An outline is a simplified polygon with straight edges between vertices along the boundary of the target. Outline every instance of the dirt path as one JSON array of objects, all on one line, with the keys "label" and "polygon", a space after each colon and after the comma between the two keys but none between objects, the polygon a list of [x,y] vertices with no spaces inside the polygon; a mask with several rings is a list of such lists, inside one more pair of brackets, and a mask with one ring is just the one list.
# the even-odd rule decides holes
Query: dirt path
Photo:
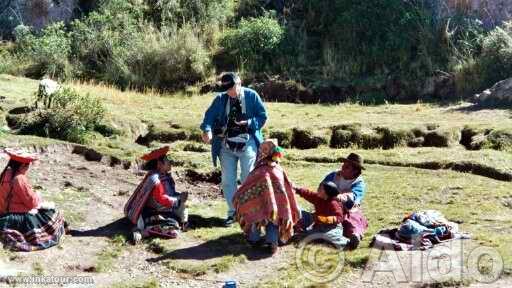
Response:
[{"label": "dirt path", "polygon": [[[232,270],[206,277],[192,277],[175,273],[160,263],[148,260],[163,257],[141,246],[124,245],[117,250],[112,242],[116,235],[127,235],[126,222],[123,218],[123,206],[132,191],[142,177],[133,171],[110,167],[98,162],[86,161],[82,156],[70,153],[68,148],[54,148],[51,153],[41,153],[41,160],[30,169],[29,176],[35,190],[40,191],[45,199],[55,201],[59,209],[63,210],[72,230],[72,235],[66,235],[63,242],[55,248],[29,253],[9,253],[10,260],[5,263],[13,273],[22,271],[29,274],[68,276],[93,276],[95,285],[107,287],[117,283],[137,282],[146,279],[155,279],[164,287],[203,287],[220,286],[226,279],[236,279],[241,283],[251,283],[273,272],[273,267],[282,263],[289,253],[283,251],[278,257],[261,259],[256,265],[265,269],[254,269],[255,265],[254,261],[238,265]],[[177,178],[177,187],[179,191],[192,191],[191,203],[208,200],[220,196],[216,187],[208,183],[189,184],[179,172]],[[181,239],[168,241],[176,241],[177,249],[182,249],[203,257],[215,252],[201,247],[202,242],[184,233]],[[99,261],[101,265],[101,255],[110,253],[120,254],[109,264],[109,272],[97,271]],[[1,159],[0,167],[4,167],[6,159]],[[3,268],[5,276],[10,272]],[[258,273],[243,273],[250,270]]]}]

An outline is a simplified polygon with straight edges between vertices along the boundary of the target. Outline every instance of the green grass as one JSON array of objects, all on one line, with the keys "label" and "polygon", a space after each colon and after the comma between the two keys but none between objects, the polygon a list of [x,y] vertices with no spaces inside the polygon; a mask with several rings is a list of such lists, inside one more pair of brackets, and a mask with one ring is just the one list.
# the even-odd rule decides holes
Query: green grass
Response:
[{"label": "green grass", "polygon": [[151,280],[146,280],[143,282],[130,282],[126,283],[124,280],[124,282],[116,283],[111,286],[111,288],[156,288],[160,287],[160,285],[158,281],[154,279],[149,279]]},{"label": "green grass", "polygon": [[62,210],[64,214],[67,221],[73,225],[79,225],[85,221],[86,207],[90,202],[92,198],[90,193],[85,193],[74,188],[66,188],[58,192],[50,194],[44,191],[42,193],[44,198],[49,201],[53,201],[58,209]]},{"label": "green grass", "polygon": [[227,255],[213,259],[195,262],[191,263],[190,261],[182,260],[175,260],[165,261],[164,264],[167,268],[177,273],[190,275],[196,277],[205,275],[211,272],[216,274],[226,272],[230,270],[234,266],[240,264],[246,263],[247,259],[244,255],[236,256],[231,255]]},{"label": "green grass", "polygon": [[[381,229],[397,226],[405,214],[420,209],[436,209],[445,214],[448,219],[459,221],[461,230],[471,233],[475,243],[496,248],[504,259],[506,271],[512,271],[512,253],[508,247],[512,241],[512,224],[511,209],[501,202],[512,197],[512,183],[448,170],[427,170],[405,167],[395,167],[373,164],[367,166],[365,174],[368,190],[362,206],[371,224],[358,250],[346,253],[343,273],[337,282],[341,282],[360,270],[369,261],[371,237]],[[281,103],[267,103],[270,118],[266,128],[283,130],[298,127],[324,131],[333,125],[358,122],[367,125],[379,125],[400,128],[411,128],[436,123],[443,128],[460,128],[468,124],[477,127],[500,128],[512,128],[512,118],[507,110],[485,110],[470,112],[428,104],[365,106],[354,104],[326,105],[304,105]],[[149,149],[163,144],[154,141],[149,148],[134,144],[135,139],[150,122],[170,126],[168,122],[179,125],[184,129],[197,129],[206,108],[212,100],[212,95],[186,95],[182,94],[162,95],[154,93],[122,92],[107,86],[73,83],[74,87],[85,93],[90,93],[102,98],[109,112],[108,120],[116,127],[124,131],[122,135],[110,138],[98,137],[91,142],[90,146],[102,152],[124,159],[133,159]],[[331,149],[324,147],[308,150],[287,149],[283,165],[289,173],[290,179],[298,185],[315,189],[326,174],[339,167],[338,158],[354,150],[372,163],[398,162],[405,165],[429,162],[445,163],[466,161],[491,166],[500,171],[512,172],[512,154],[493,150],[467,151],[463,147],[441,148],[399,148],[387,150]],[[248,247],[238,225],[229,228],[219,227],[202,227],[188,231],[185,235],[206,244],[212,249],[223,249],[224,255],[203,262],[173,259],[165,262],[170,270],[189,275],[201,275],[228,271],[234,263],[245,263],[244,252]],[[186,141],[177,141],[171,144],[171,155],[177,164],[175,170],[190,168],[205,172],[211,171],[210,152],[191,152],[209,147]],[[37,81],[0,75],[0,96],[8,96],[7,100],[0,104],[5,109],[28,104],[37,86]],[[253,287],[326,287],[306,280],[294,264],[294,259],[289,259],[279,269],[274,278],[262,279]],[[66,190],[50,199],[54,201],[63,209],[67,219],[80,222],[84,220],[78,208],[90,201],[73,190]],[[46,145],[64,142],[36,137],[14,135],[0,132],[0,146]],[[214,217],[225,218],[226,208],[223,200],[192,204],[189,212],[206,218]],[[98,270],[109,271],[125,245],[114,241],[98,255]],[[146,244],[146,249],[162,255],[175,251],[178,247],[175,241],[152,240]],[[319,257],[327,261],[332,255],[326,249]],[[300,199],[303,208],[311,209],[311,205]],[[142,287],[123,282],[120,287]],[[448,278],[443,285],[452,283]]]},{"label": "green grass", "polygon": [[32,269],[35,275],[41,276],[44,275],[44,269],[43,265],[39,262],[34,262],[32,265]]},{"label": "green grass", "polygon": [[119,235],[110,240],[109,245],[102,250],[97,256],[97,260],[95,266],[95,271],[99,273],[106,273],[112,271],[116,260],[122,253],[126,248],[126,240],[123,235]]},{"label": "green grass", "polygon": [[[462,221],[460,229],[470,233],[479,244],[495,248],[502,256],[507,270],[512,266],[512,254],[508,246],[512,241],[510,209],[501,204],[499,200],[511,194],[512,184],[483,177],[448,171],[434,171],[409,168],[401,168],[376,165],[370,165],[364,175],[369,188],[362,206],[370,224],[368,232],[357,250],[345,254],[346,273],[365,265],[370,253],[369,244],[372,236],[383,228],[396,227],[406,213],[421,209],[435,209],[441,211],[449,220]],[[291,177],[297,185],[315,188],[325,175],[330,171],[337,168],[337,164],[325,164],[298,162],[284,164]],[[256,286],[269,287],[278,287],[276,283],[284,283],[292,287],[297,286],[304,280],[296,266],[291,264],[281,278],[257,284]]]},{"label": "green grass", "polygon": [[[324,105],[307,105],[284,103],[266,103],[270,119],[266,126],[265,130],[300,128],[324,131],[334,125],[350,123],[361,123],[365,126],[386,126],[398,129],[424,126],[429,123],[436,123],[442,128],[462,128],[465,124],[470,124],[475,127],[500,128],[504,129],[512,127],[512,120],[507,110],[486,110],[469,113],[452,107],[444,107],[431,104],[394,105],[367,106],[356,104]],[[158,94],[151,91],[144,93],[130,91],[122,92],[109,86],[83,83],[70,83],[81,93],[88,93],[101,98],[108,112],[107,121],[114,127],[123,131],[122,135],[108,138],[98,137],[91,139],[89,145],[122,158],[132,158],[145,149],[132,144],[136,137],[146,131],[148,124],[154,123],[159,126],[170,128],[171,123],[189,131],[197,130],[206,109],[213,99],[213,94],[200,95],[193,93]],[[0,94],[8,97],[3,106],[7,109],[23,105],[30,105],[33,101],[34,93],[37,89],[37,81],[28,79],[4,75],[0,75]]]}]

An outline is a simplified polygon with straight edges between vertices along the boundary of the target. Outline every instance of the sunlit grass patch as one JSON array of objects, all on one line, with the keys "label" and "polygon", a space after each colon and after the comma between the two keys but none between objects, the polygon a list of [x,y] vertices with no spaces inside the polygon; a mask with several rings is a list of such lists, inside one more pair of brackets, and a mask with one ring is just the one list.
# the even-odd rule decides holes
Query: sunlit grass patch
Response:
[{"label": "sunlit grass patch", "polygon": [[120,256],[125,248],[127,242],[124,236],[119,235],[111,239],[108,246],[98,253],[96,262],[95,267],[95,272],[102,273],[106,273],[112,271],[115,264],[116,259]]}]

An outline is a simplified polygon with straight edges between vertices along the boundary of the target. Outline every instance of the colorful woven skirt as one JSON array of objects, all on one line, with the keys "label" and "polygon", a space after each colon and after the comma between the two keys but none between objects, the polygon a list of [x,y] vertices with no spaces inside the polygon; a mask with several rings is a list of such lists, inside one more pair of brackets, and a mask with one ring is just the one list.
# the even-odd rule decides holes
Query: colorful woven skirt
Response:
[{"label": "colorful woven skirt", "polygon": [[144,222],[144,229],[143,233],[145,237],[149,236],[166,238],[170,239],[179,237],[180,225],[181,220],[174,212],[161,212],[153,211],[145,209],[142,214]]},{"label": "colorful woven skirt", "polygon": [[21,213],[11,213],[0,216],[0,240],[3,244],[4,248],[16,251],[22,251],[26,252],[46,249],[58,244],[65,233],[64,222],[64,218],[60,212],[52,209],[39,209],[37,214]]}]

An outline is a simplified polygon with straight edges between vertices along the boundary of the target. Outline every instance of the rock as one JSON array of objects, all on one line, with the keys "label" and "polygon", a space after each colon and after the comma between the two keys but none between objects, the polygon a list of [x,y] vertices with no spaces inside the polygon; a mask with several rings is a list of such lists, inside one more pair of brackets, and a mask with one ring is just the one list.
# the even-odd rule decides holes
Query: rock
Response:
[{"label": "rock", "polygon": [[484,90],[483,92],[474,96],[473,101],[480,104],[492,104],[490,105],[499,104],[512,104],[512,78],[508,78],[497,83],[489,89]]}]

